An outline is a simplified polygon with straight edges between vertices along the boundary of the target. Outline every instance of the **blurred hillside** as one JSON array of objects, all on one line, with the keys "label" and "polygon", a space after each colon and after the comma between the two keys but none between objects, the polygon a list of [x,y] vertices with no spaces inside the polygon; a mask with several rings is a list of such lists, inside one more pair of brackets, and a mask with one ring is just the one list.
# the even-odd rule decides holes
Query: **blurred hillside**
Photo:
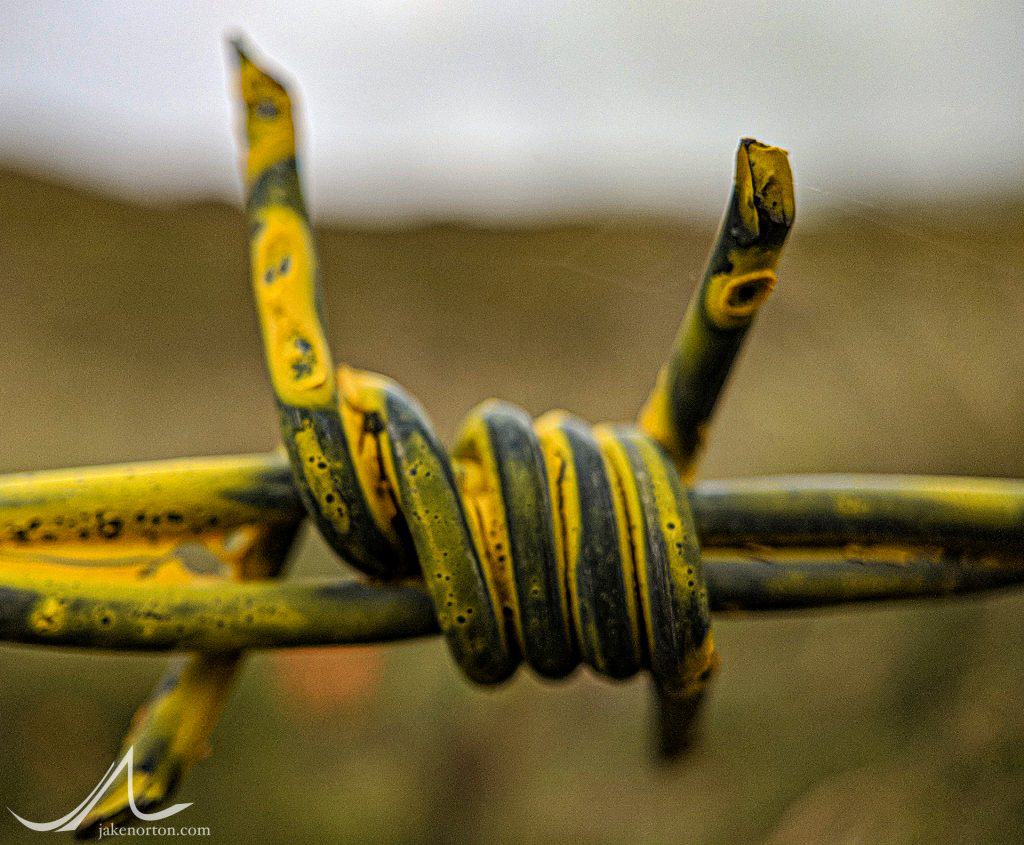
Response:
[{"label": "blurred hillside", "polygon": [[[1024,811],[1024,595],[824,614],[716,620],[723,667],[709,704],[705,741],[688,763],[668,769],[650,761],[645,684],[610,685],[580,672],[566,684],[544,684],[524,673],[497,691],[472,689],[456,672],[440,643],[253,657],[214,737],[215,753],[188,777],[179,800],[196,802],[181,823],[211,825],[215,840],[546,842],[1002,842],[1022,839]],[[844,213],[797,222],[773,299],[760,317],[721,408],[704,474],[719,477],[783,472],[858,471],[1024,476],[1022,359],[1024,203],[958,207],[853,205]],[[170,207],[130,206],[14,173],[0,173],[1,394],[4,400],[0,471],[147,458],[269,449],[276,443],[275,420],[248,290],[243,221],[238,209],[211,204]],[[480,230],[451,225],[385,232],[322,227],[319,237],[330,337],[338,358],[394,376],[422,400],[446,437],[475,402],[495,394],[537,413],[560,405],[591,419],[630,420],[646,395],[702,268],[716,220],[619,219],[528,230]],[[128,719],[159,673],[164,660],[64,654],[0,646],[0,803],[29,818],[51,819],[75,806],[105,771]],[[309,537],[296,572],[330,572],[336,564],[316,538]],[[30,841],[34,835],[0,819],[0,841]]]}]

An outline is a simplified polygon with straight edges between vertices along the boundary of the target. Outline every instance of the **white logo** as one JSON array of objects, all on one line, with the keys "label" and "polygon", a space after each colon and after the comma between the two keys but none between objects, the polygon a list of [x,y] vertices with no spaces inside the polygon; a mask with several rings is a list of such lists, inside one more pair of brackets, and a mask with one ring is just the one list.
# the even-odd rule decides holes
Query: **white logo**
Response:
[{"label": "white logo", "polygon": [[143,812],[136,806],[134,788],[133,746],[129,748],[123,758],[112,763],[105,775],[85,800],[68,814],[52,822],[32,822],[21,817],[8,807],[9,812],[26,827],[39,832],[64,832],[76,830],[88,814],[99,801],[123,771],[127,768],[128,778],[128,799],[131,810],[138,819],[145,821],[157,821],[178,813],[190,806],[192,802],[180,803],[151,814]]}]

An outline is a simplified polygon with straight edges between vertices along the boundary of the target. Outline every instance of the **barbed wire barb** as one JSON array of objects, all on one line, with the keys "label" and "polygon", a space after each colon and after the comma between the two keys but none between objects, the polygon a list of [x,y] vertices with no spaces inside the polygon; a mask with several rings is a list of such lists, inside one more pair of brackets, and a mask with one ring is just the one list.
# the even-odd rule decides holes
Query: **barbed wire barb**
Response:
[{"label": "barbed wire barb", "polygon": [[[387,641],[440,633],[467,678],[482,684],[502,683],[524,662],[542,678],[564,678],[582,664],[611,679],[647,673],[655,692],[658,749],[673,757],[692,744],[705,693],[719,662],[712,633],[711,612],[756,612],[972,593],[1024,584],[1024,481],[906,476],[803,476],[698,483],[695,477],[715,408],[754,317],[777,283],[776,270],[795,215],[795,195],[787,151],[747,138],[737,149],[732,191],[707,267],[637,426],[591,425],[558,410],[534,420],[507,402],[486,401],[467,416],[450,451],[444,448],[419,404],[387,377],[335,364],[323,325],[314,237],[302,195],[292,100],[286,86],[234,40],[244,117],[246,209],[252,287],[284,445],[280,452],[0,476],[0,640],[24,644],[129,651],[182,652],[135,716],[121,749],[134,748],[136,805],[143,810],[167,805],[188,769],[206,754],[210,736],[246,650]],[[310,580],[283,578],[297,529],[309,517],[332,550],[363,577]],[[128,818],[131,796],[123,779],[87,817],[83,836]]]}]

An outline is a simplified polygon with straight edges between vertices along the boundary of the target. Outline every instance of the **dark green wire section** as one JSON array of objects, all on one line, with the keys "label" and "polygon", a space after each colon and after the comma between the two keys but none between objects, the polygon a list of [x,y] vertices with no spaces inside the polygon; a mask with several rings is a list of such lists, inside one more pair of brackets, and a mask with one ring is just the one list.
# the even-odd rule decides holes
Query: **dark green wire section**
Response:
[{"label": "dark green wire section", "polygon": [[758,311],[777,283],[775,271],[795,215],[795,199],[792,175],[786,150],[744,137],[736,153],[734,185],[700,285],[691,298],[669,359],[640,417],[640,427],[657,440],[675,460],[686,482],[692,479],[716,404],[748,331]]},{"label": "dark green wire section", "polygon": [[[341,580],[224,583],[213,586],[112,585],[67,578],[16,579],[0,577],[0,640],[18,643],[107,650],[224,652],[245,649],[334,645],[393,641],[436,633],[439,629],[431,601],[420,585],[381,585]],[[711,555],[703,561],[713,611],[759,611],[796,609],[858,602],[962,595],[1024,584],[1024,562],[1018,550],[1014,555],[991,555],[980,559],[960,553],[946,553],[938,560],[911,554],[901,563],[837,554],[807,560]]]},{"label": "dark green wire section", "polygon": [[[701,538],[711,609],[753,611],[819,607],[855,602],[961,595],[1024,584],[1024,481],[929,476],[789,476],[785,477],[703,482],[689,491],[697,533]],[[47,576],[45,565],[0,570],[0,640],[103,649],[221,651],[235,649],[382,641],[433,633],[438,625],[424,588],[349,581],[224,583],[172,587],[138,583],[101,584],[87,578],[56,580]],[[50,500],[50,490],[60,481],[69,505],[91,499],[109,484],[110,471],[81,470],[68,490],[67,470],[0,477],[0,503],[13,520],[28,519]],[[237,461],[209,462],[204,477],[213,489],[226,485],[241,464],[256,478],[287,480],[287,460],[273,453]],[[181,461],[133,465],[130,483],[145,489],[174,477]],[[287,484],[278,483],[257,503],[299,516],[299,507]],[[25,499],[20,492],[29,483],[41,497]]]},{"label": "dark green wire section", "polygon": [[246,212],[249,231],[251,281],[260,317],[265,353],[278,406],[283,443],[289,455],[297,490],[325,540],[348,559],[375,577],[399,577],[417,572],[403,544],[390,540],[379,527],[361,489],[349,439],[340,415],[335,368],[324,332],[319,273],[313,234],[300,185],[291,100],[283,85],[254,64],[239,41],[233,44],[239,64],[241,97],[245,109],[246,167]]},{"label": "dark green wire section", "polygon": [[231,582],[209,586],[106,584],[84,579],[48,578],[32,581],[7,577],[0,589],[0,639],[20,643],[121,650],[230,652],[240,649],[362,643],[398,640],[433,633],[438,630],[431,602],[420,586],[376,586],[350,580]]}]

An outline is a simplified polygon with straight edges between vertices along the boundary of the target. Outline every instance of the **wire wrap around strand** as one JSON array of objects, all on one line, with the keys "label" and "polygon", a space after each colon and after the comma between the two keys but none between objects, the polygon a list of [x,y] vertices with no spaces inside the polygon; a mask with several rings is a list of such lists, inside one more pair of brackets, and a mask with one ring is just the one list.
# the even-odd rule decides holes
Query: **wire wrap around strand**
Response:
[{"label": "wire wrap around strand", "polygon": [[533,422],[518,408],[492,400],[470,414],[449,458],[419,406],[394,383],[380,376],[343,367],[336,373],[319,312],[317,260],[299,182],[292,103],[283,85],[254,63],[239,45],[241,92],[246,111],[247,186],[252,282],[285,443],[303,502],[327,541],[340,555],[373,577],[390,580],[422,574],[449,647],[465,674],[479,683],[496,683],[508,678],[523,659],[543,677],[563,677],[581,662],[614,679],[650,669],[663,709],[662,748],[671,751],[682,745],[715,664],[708,596],[692,514],[680,477],[690,474],[719,391],[752,317],[775,283],[774,268],[793,217],[792,183],[785,152],[746,138],[739,147],[733,195],[700,292],[688,313],[676,349],[642,416],[643,428],[588,426],[558,411]]}]

